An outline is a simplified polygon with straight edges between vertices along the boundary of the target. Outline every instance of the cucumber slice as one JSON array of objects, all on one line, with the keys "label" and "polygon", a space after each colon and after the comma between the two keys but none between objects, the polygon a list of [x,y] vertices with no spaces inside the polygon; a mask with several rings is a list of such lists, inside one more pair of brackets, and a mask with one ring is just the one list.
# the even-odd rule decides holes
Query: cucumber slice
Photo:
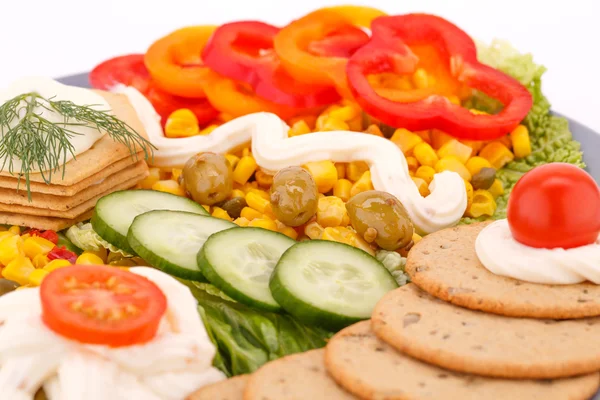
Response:
[{"label": "cucumber slice", "polygon": [[136,217],[131,225],[127,236],[130,245],[139,256],[151,265],[167,273],[180,278],[199,281],[206,281],[197,264],[197,255],[209,236],[217,232],[237,226],[229,221],[193,213],[178,211],[159,210],[147,212]]},{"label": "cucumber slice", "polygon": [[213,234],[208,239],[198,254],[198,265],[202,273],[210,282],[232,298],[247,305],[269,311],[280,311],[281,307],[273,298],[269,288],[269,282],[272,272],[283,253],[297,242],[281,233],[270,231],[265,229],[248,227],[249,228],[235,228]]},{"label": "cucumber slice", "polygon": [[111,244],[131,254],[136,254],[127,241],[128,230],[135,217],[148,211],[157,210],[166,210],[185,211],[198,214],[208,215],[207,211],[199,204],[187,198],[163,192],[150,190],[126,190],[115,192],[99,199],[97,203],[91,220],[92,226],[98,235]]},{"label": "cucumber slice", "polygon": [[285,310],[305,323],[320,326],[335,331],[358,321],[370,318],[375,304],[388,292],[398,287],[393,277],[381,263],[364,251],[345,244],[330,241],[313,240],[295,244],[283,254],[274,271],[270,281],[270,287],[273,297]]}]

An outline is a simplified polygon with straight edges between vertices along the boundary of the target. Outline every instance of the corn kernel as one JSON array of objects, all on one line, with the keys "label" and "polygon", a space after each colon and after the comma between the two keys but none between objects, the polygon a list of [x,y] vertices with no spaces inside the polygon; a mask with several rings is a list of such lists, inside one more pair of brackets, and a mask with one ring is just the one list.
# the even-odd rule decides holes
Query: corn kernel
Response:
[{"label": "corn kernel", "polygon": [[369,171],[369,166],[366,162],[360,161],[355,161],[347,164],[346,175],[347,179],[353,182],[359,180],[362,175],[367,171]]},{"label": "corn kernel", "polygon": [[225,157],[228,161],[232,168],[234,170],[240,160],[240,158],[233,154],[225,154]]},{"label": "corn kernel", "polygon": [[261,186],[265,188],[269,188],[273,183],[273,175],[270,175],[266,173],[259,169],[260,170],[257,170],[255,174],[256,181],[257,181],[259,186]]},{"label": "corn kernel", "polygon": [[191,110],[183,108],[175,111],[170,114],[165,124],[165,136],[169,138],[186,137],[197,135],[199,132],[198,120],[196,116]]},{"label": "corn kernel", "polygon": [[177,182],[178,182],[179,178],[182,174],[182,169],[178,168],[172,168],[171,173],[171,179]]},{"label": "corn kernel", "polygon": [[427,166],[434,167],[439,159],[437,155],[431,146],[427,142],[423,142],[418,144],[414,147],[413,152],[414,156],[419,163],[419,164]]},{"label": "corn kernel", "polygon": [[370,171],[366,171],[361,177],[360,179],[355,182],[352,186],[350,194],[351,196],[352,197],[359,193],[370,190],[373,190],[373,187],[371,179],[371,175]]},{"label": "corn kernel", "polygon": [[233,218],[230,217],[226,210],[223,209],[219,207],[213,207],[212,215],[213,217],[223,219],[229,221],[233,221]]},{"label": "corn kernel", "polygon": [[316,119],[315,128],[316,131],[323,131],[324,129],[325,124],[328,118],[328,115],[324,113],[323,113]]},{"label": "corn kernel", "polygon": [[412,238],[413,243],[415,244],[422,240],[422,237],[418,234],[415,232],[414,231]]},{"label": "corn kernel", "polygon": [[[8,231],[1,231],[0,234],[0,241],[8,237],[17,236],[19,236],[14,234],[14,233],[7,230]],[[22,235],[21,238],[22,239],[23,239]]]},{"label": "corn kernel", "polygon": [[497,206],[495,201],[492,195],[489,191],[480,189],[474,192],[473,201],[471,205],[468,210],[468,216],[475,218],[480,217],[484,215],[491,216],[493,215],[495,211]]},{"label": "corn kernel", "polygon": [[76,264],[81,265],[103,265],[104,261],[99,257],[97,255],[87,251],[85,251],[76,259]]},{"label": "corn kernel", "polygon": [[285,226],[281,228],[280,227],[279,232],[291,238],[292,239],[296,240],[298,236],[298,234],[294,228],[286,226]]},{"label": "corn kernel", "polygon": [[411,178],[417,187],[421,196],[425,197],[429,195],[430,193],[428,186],[428,185],[423,179],[415,177]]},{"label": "corn kernel", "polygon": [[323,230],[322,236],[322,240],[326,240],[333,241],[350,245],[356,247],[365,251],[374,256],[374,251],[372,247],[362,238],[354,231],[344,227],[328,227]]},{"label": "corn kernel", "polygon": [[7,230],[10,232],[16,235],[20,235],[21,233],[21,228],[18,226],[13,225]]},{"label": "corn kernel", "polygon": [[454,156],[458,158],[464,165],[472,155],[473,149],[468,146],[463,144],[456,139],[452,139],[447,142],[438,149],[438,155],[441,159],[447,156]]},{"label": "corn kernel", "polygon": [[436,172],[435,169],[430,166],[424,165],[422,165],[417,169],[415,173],[415,177],[424,180],[427,184],[428,185],[431,183]]},{"label": "corn kernel", "polygon": [[461,140],[461,143],[468,146],[473,150],[472,155],[477,154],[486,143],[485,141],[477,141],[465,140]]},{"label": "corn kernel", "polygon": [[30,259],[22,255],[19,255],[6,265],[6,267],[2,269],[2,274],[5,279],[11,280],[20,284],[21,285],[25,285],[29,283],[29,276],[35,269]]},{"label": "corn kernel", "polygon": [[500,195],[504,194],[503,184],[502,183],[499,179],[495,179],[493,183],[489,189],[488,187],[488,190],[493,196],[495,198],[499,197]]},{"label": "corn kernel", "polygon": [[492,166],[488,160],[484,158],[479,156],[476,156],[471,158],[467,161],[465,165],[471,174],[473,176],[480,172],[482,168],[492,168]]},{"label": "corn kernel", "polygon": [[43,280],[49,273],[48,271],[41,269],[37,269],[35,270],[29,274],[28,279],[29,284],[35,286],[40,286]]},{"label": "corn kernel", "polygon": [[164,192],[172,194],[179,196],[185,196],[185,191],[181,185],[177,182],[172,180],[163,180],[157,182],[152,186],[152,190]]},{"label": "corn kernel", "polygon": [[32,259],[38,255],[46,255],[55,247],[54,243],[44,238],[37,236],[27,238],[23,242],[23,250],[26,256]]},{"label": "corn kernel", "polygon": [[349,126],[346,122],[330,117],[325,121],[322,131],[346,131],[350,130]]},{"label": "corn kernel", "polygon": [[274,220],[268,219],[258,218],[249,222],[248,226],[251,227],[257,227],[270,230],[273,231],[277,231],[277,225]]},{"label": "corn kernel", "polygon": [[288,125],[293,127],[297,122],[302,121],[306,124],[309,130],[310,133],[315,126],[317,117],[316,115],[312,115],[308,114],[310,115],[301,115],[290,118],[288,122]]},{"label": "corn kernel", "polygon": [[512,141],[510,135],[506,135],[494,140],[494,141],[502,144],[509,149],[512,149]]},{"label": "corn kernel", "polygon": [[304,233],[311,239],[315,240],[316,239],[321,239],[322,234],[324,229],[315,221],[307,224],[306,225],[304,229]]},{"label": "corn kernel", "polygon": [[346,202],[351,198],[350,194],[352,186],[352,182],[346,179],[339,179],[335,184],[333,190],[333,195],[337,197],[342,199],[345,203]]},{"label": "corn kernel", "polygon": [[249,207],[244,207],[241,212],[240,216],[247,219],[247,220],[251,221],[257,218],[261,218],[263,214],[261,212]]},{"label": "corn kernel", "polygon": [[153,185],[161,179],[161,170],[158,168],[150,168],[149,171],[149,175],[137,184],[143,189],[151,189]]},{"label": "corn kernel", "polygon": [[246,196],[249,193],[253,193],[257,195],[266,200],[270,200],[270,196],[269,195],[265,190],[257,189],[253,187],[249,187],[246,192]]},{"label": "corn kernel", "polygon": [[466,211],[468,211],[469,210],[471,206],[473,201],[474,191],[472,184],[468,181],[464,180],[466,193],[467,197],[467,204]]},{"label": "corn kernel", "polygon": [[491,142],[484,147],[480,152],[479,155],[484,158],[488,160],[491,164],[493,168],[498,169],[502,168],[506,164],[514,159],[514,155],[507,147],[502,144],[498,142]]},{"label": "corn kernel", "polygon": [[345,214],[347,214],[344,202],[341,198],[333,196],[328,196],[318,200],[317,215],[317,223],[323,227],[333,227],[341,225]]},{"label": "corn kernel", "polygon": [[211,207],[208,205],[201,205],[209,214],[211,211]]},{"label": "corn kernel", "polygon": [[510,133],[510,137],[512,142],[513,147],[513,151],[516,158],[523,158],[531,154],[531,143],[529,133],[527,127],[523,125],[519,125]]},{"label": "corn kernel", "polygon": [[422,68],[418,68],[414,73],[412,77],[413,83],[417,89],[424,89],[430,86],[430,80],[426,70]]},{"label": "corn kernel", "polygon": [[264,214],[266,209],[270,202],[257,194],[252,192],[246,193],[245,199],[248,206],[262,214]]},{"label": "corn kernel", "polygon": [[436,129],[432,129],[430,132],[431,142],[432,147],[435,149],[440,149],[443,145],[451,140],[455,139],[451,136],[442,131]]},{"label": "corn kernel", "polygon": [[255,172],[257,168],[257,164],[255,160],[252,156],[247,155],[242,157],[236,166],[233,172],[233,180],[240,184],[245,184]]},{"label": "corn kernel", "polygon": [[250,148],[251,147],[247,146],[242,149],[242,157],[246,157],[251,156]]},{"label": "corn kernel", "polygon": [[404,154],[409,154],[417,144],[421,143],[423,140],[420,136],[415,134],[416,133],[411,132],[406,129],[400,128],[395,131],[390,140],[399,147]]},{"label": "corn kernel", "polygon": [[108,253],[107,249],[102,248],[98,250],[87,250],[86,252],[93,254],[99,257],[103,262],[104,263],[106,263],[108,257]]},{"label": "corn kernel", "polygon": [[338,180],[340,179],[344,179],[346,176],[346,172],[347,164],[345,163],[335,163],[335,165],[337,172],[337,176]]},{"label": "corn kernel", "polygon": [[303,120],[299,120],[292,125],[288,132],[288,137],[292,137],[307,134],[311,132],[311,130],[307,123]]},{"label": "corn kernel", "polygon": [[382,133],[380,128],[377,125],[373,124],[372,124],[368,126],[368,127],[364,132],[368,134],[375,135],[375,136],[384,137],[383,133]]},{"label": "corn kernel", "polygon": [[471,179],[471,175],[469,171],[463,163],[457,158],[453,156],[446,156],[439,160],[435,167],[436,172],[448,171],[452,171],[457,173],[464,179],[470,181]]},{"label": "corn kernel", "polygon": [[233,221],[235,224],[241,227],[247,227],[250,221],[247,218],[243,217],[239,217]]},{"label": "corn kernel", "polygon": [[333,162],[328,160],[323,161],[315,162],[309,162],[304,166],[313,177],[317,186],[319,193],[326,193],[330,191],[333,187],[338,178],[337,174],[337,170]]},{"label": "corn kernel", "polygon": [[33,266],[37,269],[45,267],[50,261],[46,255],[42,254],[37,254],[32,260]]},{"label": "corn kernel", "polygon": [[208,135],[212,133],[215,129],[219,127],[220,126],[216,124],[212,124],[202,129],[199,133],[199,135]]},{"label": "corn kernel", "polygon": [[23,248],[23,241],[21,237],[17,235],[12,235],[6,237],[0,241],[0,263],[5,266],[15,259],[21,256],[25,256]]},{"label": "corn kernel", "polygon": [[360,115],[360,109],[356,107],[350,106],[345,106],[332,111],[329,113],[329,117],[335,119],[340,120],[346,122],[351,120],[355,118]]},{"label": "corn kernel", "polygon": [[231,198],[242,197],[246,198],[245,197],[245,192],[243,190],[239,189],[234,189],[231,194]]},{"label": "corn kernel", "polygon": [[471,109],[469,110],[472,114],[477,115],[490,115],[487,112],[478,110],[476,109]]},{"label": "corn kernel", "polygon": [[409,170],[410,171],[414,173],[417,169],[419,167],[419,163],[417,159],[415,157],[409,156],[410,157],[406,157],[406,160]]},{"label": "corn kernel", "polygon": [[52,260],[47,264],[45,265],[43,269],[49,272],[51,272],[57,269],[70,266],[72,265],[68,260],[60,259],[54,259],[56,260]]},{"label": "corn kernel", "polygon": [[460,105],[461,105],[461,102],[458,96],[452,95],[448,95],[447,98],[451,104]]}]

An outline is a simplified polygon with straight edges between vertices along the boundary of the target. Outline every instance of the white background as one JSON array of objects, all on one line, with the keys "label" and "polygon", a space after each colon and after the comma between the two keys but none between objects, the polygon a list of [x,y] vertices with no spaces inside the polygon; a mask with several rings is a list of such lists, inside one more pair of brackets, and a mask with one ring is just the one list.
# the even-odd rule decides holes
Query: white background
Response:
[{"label": "white background", "polygon": [[[56,77],[90,70],[95,64],[113,56],[133,52],[143,52],[157,38],[184,25],[203,24],[219,24],[228,21],[246,19],[260,19],[278,26],[322,6],[349,3],[353,0],[236,0],[0,0],[0,88],[17,77],[27,75],[46,75]],[[487,41],[496,37],[509,40],[521,51],[534,53],[536,61],[549,68],[544,80],[544,89],[555,109],[595,129],[600,132],[600,45],[600,0],[372,0],[363,2],[392,14],[420,11],[438,14],[457,24],[472,36]]]}]

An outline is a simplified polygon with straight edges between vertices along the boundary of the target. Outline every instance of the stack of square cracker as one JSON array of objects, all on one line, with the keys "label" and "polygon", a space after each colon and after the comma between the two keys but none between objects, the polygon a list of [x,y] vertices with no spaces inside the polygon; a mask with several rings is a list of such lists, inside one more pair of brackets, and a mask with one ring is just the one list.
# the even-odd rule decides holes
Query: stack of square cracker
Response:
[{"label": "stack of square cracker", "polygon": [[[6,170],[0,172],[0,224],[15,225],[44,230],[61,230],[91,217],[95,205],[99,198],[116,191],[131,188],[148,176],[148,167],[144,159],[144,149],[138,147],[133,155],[128,147],[114,141],[107,133],[89,149],[65,164],[65,173],[61,170],[52,173],[50,183],[46,185],[41,173],[30,173],[31,201],[29,200],[24,178],[19,182],[18,176],[12,175]],[[144,128],[134,109],[125,95],[98,91],[108,101],[116,117],[123,121],[147,139]]]}]

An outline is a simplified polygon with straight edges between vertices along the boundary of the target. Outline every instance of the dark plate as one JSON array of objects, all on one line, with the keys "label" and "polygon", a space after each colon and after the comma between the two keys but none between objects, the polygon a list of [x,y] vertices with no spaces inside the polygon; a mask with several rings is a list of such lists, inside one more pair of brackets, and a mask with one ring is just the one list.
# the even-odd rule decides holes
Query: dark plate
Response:
[{"label": "dark plate", "polygon": [[[596,181],[600,183],[600,157],[597,150],[594,153],[593,149],[599,149],[600,149],[600,134],[574,120],[564,116],[569,122],[571,130],[575,139],[580,142],[584,151],[584,160],[587,166],[586,170],[591,174]],[[86,73],[60,78],[59,81],[69,85],[84,87],[89,87],[88,73]],[[600,400],[600,391],[591,399],[592,400]],[[562,114],[556,113],[555,114],[563,116]]]}]

